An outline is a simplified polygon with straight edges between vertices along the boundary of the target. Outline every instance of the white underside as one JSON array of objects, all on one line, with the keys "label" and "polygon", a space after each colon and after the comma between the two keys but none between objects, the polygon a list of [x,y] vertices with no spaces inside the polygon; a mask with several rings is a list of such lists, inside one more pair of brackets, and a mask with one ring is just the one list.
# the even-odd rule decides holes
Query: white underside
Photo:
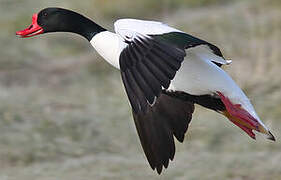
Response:
[{"label": "white underside", "polygon": [[253,107],[250,101],[241,89],[225,71],[209,60],[207,60],[195,51],[191,51],[187,50],[187,55],[185,59],[175,77],[172,81],[171,87],[175,89],[172,90],[183,91],[192,95],[200,95],[213,94],[219,91],[227,97],[234,104],[241,104],[244,109],[251,114],[254,118],[258,120],[261,125],[263,125],[266,130],[269,130],[263,123],[258,116]]},{"label": "white underside", "polygon": [[237,84],[233,80],[226,72],[215,64],[210,61],[203,58],[195,52],[187,50],[187,56],[181,66],[180,70],[176,74],[175,78],[172,81],[171,89],[179,91],[183,91],[189,94],[196,95],[200,95],[213,94],[219,91],[220,92],[230,99],[232,103],[237,104],[241,104],[243,108],[247,111],[254,117],[259,120],[259,118],[256,113],[252,105],[247,97]]}]

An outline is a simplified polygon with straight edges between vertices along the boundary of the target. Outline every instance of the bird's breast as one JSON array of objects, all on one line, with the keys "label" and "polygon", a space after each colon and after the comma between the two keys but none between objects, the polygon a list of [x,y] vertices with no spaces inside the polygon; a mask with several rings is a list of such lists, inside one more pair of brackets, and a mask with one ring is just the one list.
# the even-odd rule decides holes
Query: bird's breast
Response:
[{"label": "bird's breast", "polygon": [[102,57],[109,63],[115,67],[115,68],[120,69],[119,64],[119,57],[121,52],[124,48],[126,45],[117,34],[108,31],[104,31],[95,35],[90,42],[91,44]]}]

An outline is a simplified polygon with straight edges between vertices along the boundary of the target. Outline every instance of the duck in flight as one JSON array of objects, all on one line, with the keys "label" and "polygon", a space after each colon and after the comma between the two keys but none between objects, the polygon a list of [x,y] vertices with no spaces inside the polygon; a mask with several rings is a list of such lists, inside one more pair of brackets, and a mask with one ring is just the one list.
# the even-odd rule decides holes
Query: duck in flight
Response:
[{"label": "duck in flight", "polygon": [[173,160],[175,153],[175,147],[174,136],[179,142],[183,141],[194,111],[194,104],[197,104],[226,116],[230,121],[240,128],[252,138],[255,139],[255,131],[266,135],[268,139],[275,141],[274,137],[258,116],[248,98],[221,66],[231,64],[230,60],[225,60],[219,48],[212,44],[183,32],[160,22],[131,19],[121,19],[114,22],[115,33],[107,30],[82,15],[67,9],[57,8],[47,8],[32,16],[32,24],[26,29],[15,33],[19,36],[25,38],[45,33],[58,32],[70,32],[78,34],[86,38],[101,56],[109,63],[120,70],[122,79],[132,110],[133,117],[143,150],[152,169],[161,174],[163,167],[167,168],[170,160]]}]

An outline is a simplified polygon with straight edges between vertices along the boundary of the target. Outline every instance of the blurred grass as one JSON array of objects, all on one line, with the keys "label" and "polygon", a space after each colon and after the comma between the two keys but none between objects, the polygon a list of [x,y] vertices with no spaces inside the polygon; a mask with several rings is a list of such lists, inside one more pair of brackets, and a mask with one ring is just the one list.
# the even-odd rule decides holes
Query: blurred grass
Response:
[{"label": "blurred grass", "polygon": [[[122,0],[118,1],[98,0],[80,2],[72,0],[66,1],[0,0],[0,48],[0,179],[49,179],[123,179],[230,179],[234,180],[281,179],[280,154],[281,144],[279,140],[280,135],[281,95],[280,50],[281,30],[281,5],[279,0],[260,0],[254,1],[190,0],[136,1]],[[233,60],[232,66],[225,68],[249,96],[262,120],[268,125],[277,138],[277,142],[271,143],[259,136],[257,141],[252,140],[221,116],[198,106],[184,144],[177,144],[177,151],[175,159],[161,177],[150,169],[143,154],[128,107],[128,103],[121,82],[119,72],[103,61],[85,40],[71,34],[50,34],[35,38],[22,40],[15,37],[15,31],[26,27],[31,21],[31,14],[49,6],[58,6],[73,9],[86,15],[107,28],[112,29],[112,21],[122,17],[130,17],[161,20],[180,29],[218,45],[226,57]]]},{"label": "blurred grass", "polygon": [[[145,0],[139,1],[121,0],[117,1],[105,0],[96,0],[95,3],[101,10],[104,16],[109,18],[114,17],[132,17],[147,18],[155,16],[159,16],[159,14],[163,14],[168,13],[182,9],[198,7],[203,6],[207,6],[224,5],[228,3],[234,1],[228,0],[169,0],[157,1]],[[233,0],[236,1],[238,0]]]}]

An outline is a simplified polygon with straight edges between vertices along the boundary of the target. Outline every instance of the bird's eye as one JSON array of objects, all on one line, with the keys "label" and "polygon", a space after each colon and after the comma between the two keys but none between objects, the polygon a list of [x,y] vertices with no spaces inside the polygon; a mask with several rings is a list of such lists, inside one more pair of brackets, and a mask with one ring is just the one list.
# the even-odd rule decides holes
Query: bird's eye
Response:
[{"label": "bird's eye", "polygon": [[46,12],[42,14],[44,15],[42,16],[47,17],[48,15],[48,13]]}]

